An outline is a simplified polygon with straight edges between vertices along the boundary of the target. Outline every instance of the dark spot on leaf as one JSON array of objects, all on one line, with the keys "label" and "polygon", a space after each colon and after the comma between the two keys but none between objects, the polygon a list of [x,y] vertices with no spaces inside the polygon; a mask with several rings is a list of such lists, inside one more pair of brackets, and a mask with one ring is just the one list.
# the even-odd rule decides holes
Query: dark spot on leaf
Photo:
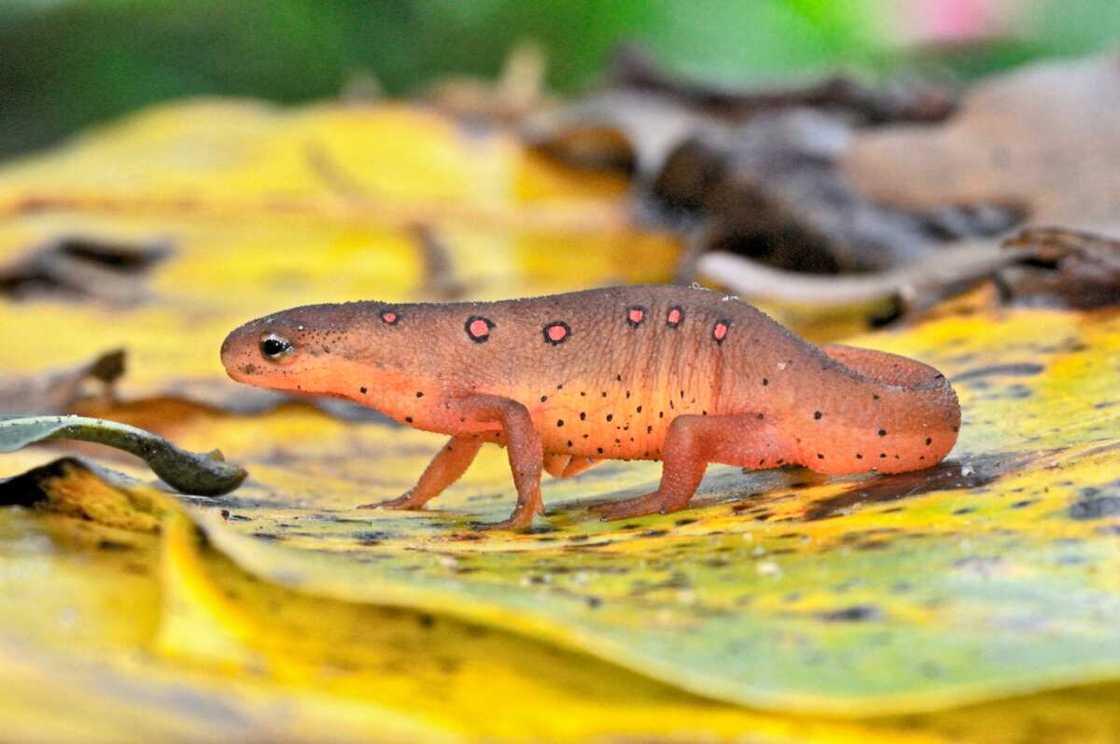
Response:
[{"label": "dark spot on leaf", "polygon": [[817,618],[826,622],[864,622],[882,619],[882,611],[874,605],[854,605],[849,607],[815,614]]},{"label": "dark spot on leaf", "polygon": [[1013,364],[992,365],[968,370],[952,377],[951,381],[955,383],[992,376],[1033,376],[1041,373],[1045,369],[1042,365],[1031,363],[1011,363]]},{"label": "dark spot on leaf", "polygon": [[[1086,488],[1082,492],[1082,497],[1069,508],[1069,517],[1076,520],[1091,520],[1120,515],[1120,496],[1096,496],[1097,489]],[[1084,495],[1088,491],[1091,495]]]}]

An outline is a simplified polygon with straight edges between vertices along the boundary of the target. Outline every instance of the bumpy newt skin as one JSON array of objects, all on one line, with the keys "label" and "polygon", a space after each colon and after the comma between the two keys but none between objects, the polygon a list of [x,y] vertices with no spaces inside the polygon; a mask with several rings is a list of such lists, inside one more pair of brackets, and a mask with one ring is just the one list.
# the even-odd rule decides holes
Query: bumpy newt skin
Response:
[{"label": "bumpy newt skin", "polygon": [[663,460],[663,476],[657,492],[602,507],[605,519],[684,509],[711,461],[757,469],[796,464],[824,473],[899,472],[930,467],[945,457],[955,444],[960,421],[959,401],[945,377],[930,366],[892,354],[841,346],[816,347],[798,338],[752,306],[702,289],[670,287],[622,287],[492,303],[402,304],[367,302],[302,306],[253,321],[232,332],[222,346],[222,361],[233,379],[264,387],[347,398],[415,427],[452,436],[410,492],[379,506],[417,510],[463,474],[485,441],[506,446],[518,495],[517,507],[502,527],[525,527],[542,508],[539,486],[542,468],[557,477],[568,477],[606,458]]}]

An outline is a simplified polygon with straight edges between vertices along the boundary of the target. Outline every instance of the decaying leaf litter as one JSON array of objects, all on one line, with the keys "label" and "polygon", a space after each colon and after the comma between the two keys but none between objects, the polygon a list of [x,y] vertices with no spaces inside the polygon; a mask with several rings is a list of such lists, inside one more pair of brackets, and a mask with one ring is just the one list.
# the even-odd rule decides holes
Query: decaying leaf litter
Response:
[{"label": "decaying leaf litter", "polygon": [[[682,270],[687,279],[699,275],[747,295],[775,302],[832,307],[896,299],[921,311],[1007,266],[1033,260],[1033,251],[1002,252],[998,245],[1012,227],[1029,224],[1115,234],[1120,226],[1111,164],[1120,156],[1115,132],[1120,123],[1120,58],[1113,55],[1030,66],[980,83],[956,100],[936,87],[875,92],[843,80],[803,89],[739,92],[668,78],[640,58],[622,56],[617,87],[561,110],[542,113],[526,122],[529,140],[562,158],[579,163],[625,163],[636,172],[639,191],[646,202],[694,231],[696,246]],[[843,279],[813,277],[852,272]]]},{"label": "decaying leaf litter", "polygon": [[[868,115],[809,177],[791,163],[750,173],[765,157],[746,154],[681,211],[657,203],[669,180],[654,168],[626,176],[566,167],[530,127],[531,150],[504,129],[466,136],[449,118],[400,105],[328,106],[288,113],[236,102],[188,104],[150,112],[6,171],[0,182],[0,259],[16,269],[59,245],[167,246],[168,253],[138,278],[143,294],[74,296],[63,279],[22,281],[2,306],[5,327],[24,329],[1,353],[13,383],[43,385],[42,371],[69,368],[118,346],[129,351],[129,370],[111,395],[75,401],[73,376],[25,413],[71,411],[143,426],[196,451],[220,450],[252,473],[246,485],[224,498],[185,501],[209,539],[201,547],[169,497],[113,475],[106,467],[154,482],[137,462],[101,449],[81,451],[98,470],[41,448],[5,455],[4,500],[40,506],[4,509],[5,560],[52,564],[52,605],[98,618],[79,654],[84,664],[110,664],[116,684],[100,698],[113,704],[186,674],[198,700],[216,700],[243,731],[270,731],[261,706],[291,702],[290,730],[310,732],[337,713],[345,736],[359,737],[389,720],[400,734],[551,737],[667,735],[670,714],[692,722],[682,735],[762,732],[774,739],[980,739],[991,726],[1026,726],[1023,700],[959,709],[964,704],[1086,682],[1096,686],[1032,698],[1035,720],[1058,721],[1069,740],[1106,740],[1116,724],[1107,704],[1116,674],[1120,485],[1116,478],[1118,329],[1109,301],[1115,260],[1108,201],[1095,190],[1082,219],[1032,183],[1026,198],[990,175],[980,188],[891,200],[842,170],[840,210],[877,213],[906,238],[929,231],[923,252],[974,242],[991,250],[1009,231],[1041,221],[1063,228],[1020,233],[1030,257],[964,277],[974,290],[949,303],[911,302],[928,313],[856,341],[933,362],[953,377],[966,411],[961,443],[951,460],[929,474],[827,481],[796,470],[751,474],[713,467],[696,510],[617,525],[597,523],[585,506],[638,492],[657,478],[657,465],[615,463],[545,487],[551,528],[526,535],[476,535],[468,524],[481,511],[507,511],[511,492],[501,453],[491,453],[428,513],[382,515],[353,508],[409,487],[438,441],[353,408],[256,397],[222,380],[215,350],[230,327],[270,309],[324,299],[416,299],[441,287],[489,298],[612,283],[668,280],[688,245],[701,268],[711,246],[784,270],[906,269],[841,260],[860,240],[830,230],[838,218],[797,212],[813,182],[892,138],[925,126],[937,145],[979,148],[991,119],[1013,119],[1015,97],[998,92],[1047,75],[1097,76],[1068,90],[1107,95],[1118,65],[1109,57],[983,81],[988,97],[966,90],[959,107],[932,106],[927,117]],[[81,671],[58,672],[62,642],[30,632],[31,601],[13,603],[5,637],[20,677],[73,685]],[[781,96],[742,126],[767,124],[744,140],[788,152],[800,126],[853,95]],[[501,674],[510,695],[531,701],[508,728],[493,728],[491,700],[464,695],[434,707],[415,694],[417,660],[431,667],[431,687],[482,688]],[[333,620],[315,625],[333,643],[296,649],[305,598],[316,609],[330,596]],[[153,715],[162,709],[187,730],[204,731],[215,708],[192,709],[148,696]],[[817,718],[956,708],[960,711],[840,725]],[[588,710],[581,699],[609,692],[644,716]],[[822,338],[840,329],[777,304],[772,309]],[[113,597],[147,603],[143,622],[99,609]],[[141,548],[122,515],[151,503],[166,504],[144,523]],[[1095,283],[1098,310],[1069,311],[1085,282]],[[1102,176],[1103,162],[1079,151],[1059,154]],[[391,653],[404,634],[418,635],[407,661]],[[559,654],[553,664],[517,664],[537,653]],[[129,648],[148,649],[148,662],[127,661]],[[554,708],[587,711],[557,723]],[[291,624],[261,610],[289,607]],[[843,328],[868,323],[864,307]],[[911,188],[923,178],[893,170]],[[71,565],[94,558],[103,572]],[[702,702],[689,693],[748,706]],[[150,499],[120,496],[144,488]]]}]

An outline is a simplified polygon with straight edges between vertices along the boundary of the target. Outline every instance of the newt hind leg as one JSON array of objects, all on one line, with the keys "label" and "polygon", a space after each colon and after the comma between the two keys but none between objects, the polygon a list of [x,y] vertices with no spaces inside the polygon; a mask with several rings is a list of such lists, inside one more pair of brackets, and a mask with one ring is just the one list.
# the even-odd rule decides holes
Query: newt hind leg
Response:
[{"label": "newt hind leg", "polygon": [[684,509],[700,484],[708,464],[714,462],[751,467],[781,465],[784,452],[777,430],[756,415],[752,414],[717,416],[686,415],[677,417],[670,426],[662,451],[663,471],[658,490],[639,497],[594,507],[604,520],[628,518],[655,513],[664,514]]},{"label": "newt hind leg", "polygon": [[546,455],[544,459],[544,468],[553,478],[560,479],[573,477],[603,461],[593,458],[560,454],[561,455]]}]

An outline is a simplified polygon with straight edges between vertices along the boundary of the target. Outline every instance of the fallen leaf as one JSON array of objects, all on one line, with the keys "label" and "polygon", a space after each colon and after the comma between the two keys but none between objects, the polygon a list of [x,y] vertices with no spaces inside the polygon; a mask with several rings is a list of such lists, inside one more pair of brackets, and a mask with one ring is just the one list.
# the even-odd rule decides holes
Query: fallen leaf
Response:
[{"label": "fallen leaf", "polygon": [[907,209],[928,210],[950,205],[1001,204],[1019,207],[1029,221],[1108,231],[1120,223],[1120,204],[1116,197],[1116,175],[1112,164],[1120,160],[1120,57],[1110,54],[1092,58],[1035,64],[983,81],[965,95],[956,116],[934,126],[896,125],[858,133],[841,161],[841,170],[861,192],[882,203]]},{"label": "fallen leaf", "polygon": [[49,416],[0,418],[0,453],[11,452],[39,442],[62,439],[74,439],[102,444],[129,452],[145,460],[155,473],[167,483],[183,493],[207,496],[218,496],[237,488],[248,475],[242,467],[225,462],[220,452],[214,450],[207,454],[199,454],[185,451],[149,432],[117,422],[71,415],[67,416]]},{"label": "fallen leaf", "polygon": [[91,298],[119,305],[128,305],[140,302],[148,296],[144,285],[138,280],[170,253],[170,247],[162,241],[146,241],[135,245],[119,244],[88,236],[62,235],[34,248],[7,266],[0,266],[0,293],[16,299],[25,299],[40,293],[73,298]]},{"label": "fallen leaf", "polygon": [[[940,713],[851,722],[760,713],[705,700],[593,659],[497,629],[419,611],[335,600],[279,586],[245,572],[199,537],[192,523],[168,495],[64,460],[30,474],[47,504],[32,512],[0,511],[0,548],[23,569],[0,574],[0,591],[13,600],[0,606],[0,654],[13,689],[0,702],[10,736],[70,739],[79,728],[84,738],[122,739],[140,734],[175,738],[276,737],[315,739],[326,729],[336,741],[461,739],[562,740],[621,737],[665,741],[762,736],[774,742],[951,742],[986,739],[991,730],[1020,739],[1051,730],[1050,741],[1109,742],[1120,713],[1113,704],[1117,685],[1086,687]],[[109,512],[97,506],[109,496],[132,508]],[[80,512],[72,512],[73,498],[87,501]],[[151,531],[153,506],[161,516]],[[840,620],[860,613],[850,609]]]},{"label": "fallen leaf", "polygon": [[41,414],[66,412],[86,397],[83,392],[87,382],[92,382],[100,386],[99,397],[103,400],[112,401],[114,396],[114,385],[125,373],[125,351],[118,349],[101,354],[90,361],[64,370],[51,371],[27,377],[0,377],[0,414]]},{"label": "fallen leaf", "polygon": [[1025,268],[1009,269],[1000,273],[1001,289],[1007,300],[1025,303],[1061,305],[1076,308],[1095,308],[1120,305],[1120,240],[1084,231],[1050,227],[1039,227],[1025,230],[1009,239],[1007,244],[1021,254],[1033,256],[1050,270],[1042,271]]},{"label": "fallen leaf", "polygon": [[682,102],[690,108],[729,120],[742,121],[758,114],[784,109],[806,108],[841,112],[866,124],[879,124],[889,122],[939,122],[951,115],[956,107],[953,94],[942,86],[897,82],[878,88],[869,87],[854,79],[837,76],[803,86],[765,88],[722,85],[670,75],[639,47],[625,44],[617,50],[611,61],[608,79],[612,87],[660,94]]},{"label": "fallen leaf", "polygon": [[211,541],[252,573],[336,599],[406,606],[508,628],[601,657],[700,694],[766,708],[849,715],[940,709],[991,698],[1114,677],[1120,664],[1114,616],[1120,608],[1118,517],[1109,506],[1120,494],[1115,468],[1120,447],[1120,405],[1114,367],[1120,329],[1112,315],[1026,309],[938,320],[904,333],[866,337],[857,342],[927,360],[954,378],[966,417],[953,459],[929,472],[886,477],[826,480],[794,470],[744,474],[733,468],[713,468],[692,510],[613,524],[599,522],[586,506],[648,490],[660,472],[656,463],[607,463],[576,479],[546,482],[547,521],[534,535],[480,535],[471,525],[507,512],[512,493],[503,454],[485,452],[462,483],[420,513],[362,512],[356,505],[397,495],[410,487],[440,442],[432,435],[384,424],[347,424],[300,405],[249,418],[199,412],[178,431],[184,444],[216,440],[252,468],[256,479],[229,496],[198,505]]},{"label": "fallen leaf", "polygon": [[[152,301],[111,310],[98,301],[0,302],[0,324],[13,331],[0,348],[0,366],[23,376],[110,348],[128,348],[130,369],[117,402],[82,404],[198,451],[220,448],[252,469],[253,479],[218,499],[170,498],[141,464],[100,455],[129,479],[60,456],[57,447],[27,447],[3,456],[0,562],[0,657],[14,693],[0,702],[11,737],[24,739],[85,725],[108,740],[120,737],[310,739],[570,738],[981,741],[997,730],[1016,737],[1106,741],[1115,732],[1120,552],[1117,540],[1117,319],[1110,312],[986,307],[855,341],[931,361],[955,378],[967,419],[953,458],[932,473],[826,480],[797,470],[752,473],[713,467],[692,510],[614,525],[596,521],[586,506],[639,493],[659,477],[656,463],[606,463],[575,479],[545,483],[549,518],[528,535],[478,533],[471,523],[508,512],[512,491],[503,453],[485,451],[466,478],[423,513],[358,511],[357,505],[402,493],[442,442],[354,408],[339,417],[300,400],[207,407],[188,396],[203,388],[251,397],[225,380],[216,351],[231,327],[270,310],[318,300],[418,298],[435,272],[477,297],[509,296],[600,283],[665,280],[681,252],[677,237],[643,227],[629,212],[625,179],[568,170],[529,153],[507,134],[466,132],[438,116],[398,106],[323,107],[285,112],[245,104],[207,103],[157,110],[0,173],[0,259],[60,234],[107,235],[122,242],[166,234],[176,250],[146,277]],[[430,272],[418,240],[425,229],[445,247],[448,271]]]}]

